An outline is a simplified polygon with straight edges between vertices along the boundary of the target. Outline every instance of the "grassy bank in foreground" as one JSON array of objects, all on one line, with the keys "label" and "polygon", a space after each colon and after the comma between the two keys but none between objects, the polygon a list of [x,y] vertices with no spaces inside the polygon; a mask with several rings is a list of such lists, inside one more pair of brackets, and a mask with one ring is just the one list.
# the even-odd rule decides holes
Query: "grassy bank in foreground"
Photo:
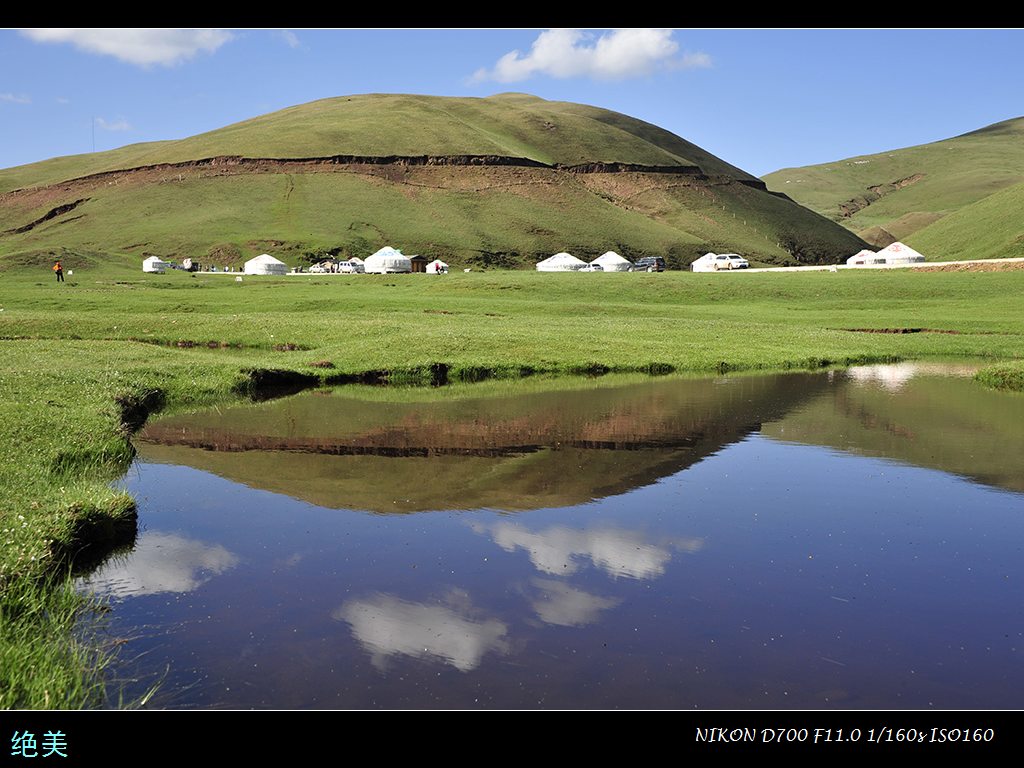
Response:
[{"label": "grassy bank in foreground", "polygon": [[107,693],[104,673],[113,656],[112,647],[100,640],[96,603],[77,593],[69,579],[59,574],[40,580],[25,578],[8,583],[0,600],[0,695],[0,708],[42,708],[55,709],[76,708],[103,703]]},{"label": "grassy bank in foreground", "polygon": [[121,344],[82,344],[48,342],[0,342],[4,364],[0,377],[0,627],[0,707],[70,708],[101,704],[104,691],[100,675],[112,648],[101,643],[102,633],[94,633],[90,642],[73,636],[70,629],[83,617],[92,618],[93,606],[70,589],[69,561],[89,554],[90,545],[106,547],[135,538],[135,504],[129,496],[110,487],[110,481],[125,471],[133,455],[124,419],[148,393],[164,388],[186,401],[175,381],[188,382],[188,402],[202,402],[203,392],[225,398],[230,392],[230,379],[214,370],[192,377],[190,367],[166,366],[147,349],[142,356],[120,351]]},{"label": "grassy bank in foreground", "polygon": [[976,379],[983,384],[993,388],[1020,392],[1024,392],[1024,362],[1020,361],[995,364],[984,369],[977,374]]},{"label": "grassy bank in foreground", "polygon": [[[1024,360],[1024,320],[1018,311],[1024,294],[1024,273],[827,273],[705,275],[477,273],[442,276],[347,276],[231,279],[225,276],[143,275],[132,270],[65,263],[76,274],[61,286],[46,272],[4,272],[0,277],[0,524],[4,545],[0,551],[0,653],[0,706],[83,706],[96,702],[96,687],[68,685],[96,664],[73,650],[69,633],[42,631],[47,600],[63,600],[59,589],[39,589],[27,604],[18,590],[60,571],[78,547],[134,529],[134,503],[108,485],[131,461],[130,433],[149,409],[189,409],[245,395],[254,381],[253,370],[284,369],[314,380],[469,381],[526,374],[619,371],[705,371],[796,368],[934,356]],[[48,657],[26,646],[26,637],[47,635],[52,641]],[[911,333],[868,333],[865,329],[915,331]]]}]

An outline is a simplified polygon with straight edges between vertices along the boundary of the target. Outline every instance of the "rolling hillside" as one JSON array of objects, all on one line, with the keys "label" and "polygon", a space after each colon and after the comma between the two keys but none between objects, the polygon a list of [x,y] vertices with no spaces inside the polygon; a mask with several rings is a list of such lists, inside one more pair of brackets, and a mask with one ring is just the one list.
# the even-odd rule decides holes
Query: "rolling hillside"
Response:
[{"label": "rolling hillside", "polygon": [[1024,117],[998,123],[951,139],[874,155],[853,157],[826,164],[781,170],[764,176],[769,189],[782,192],[823,215],[837,221],[878,247],[902,239],[932,259],[961,258],[986,258],[1024,255],[1024,228],[1014,202],[1024,196]]},{"label": "rolling hillside", "polygon": [[585,105],[552,102],[521,94],[505,94],[484,99],[391,95],[345,96],[293,107],[190,138],[134,145],[101,153],[59,158],[0,171],[0,265],[46,262],[52,253],[78,254],[83,258],[192,257],[214,263],[235,263],[265,249],[294,264],[326,251],[364,256],[388,242],[405,250],[440,256],[458,265],[521,267],[560,249],[592,258],[611,247],[629,257],[664,254],[678,268],[709,250],[734,250],[766,263],[834,261],[863,247],[860,239],[783,196],[770,194],[758,179],[663,129],[617,113]]}]

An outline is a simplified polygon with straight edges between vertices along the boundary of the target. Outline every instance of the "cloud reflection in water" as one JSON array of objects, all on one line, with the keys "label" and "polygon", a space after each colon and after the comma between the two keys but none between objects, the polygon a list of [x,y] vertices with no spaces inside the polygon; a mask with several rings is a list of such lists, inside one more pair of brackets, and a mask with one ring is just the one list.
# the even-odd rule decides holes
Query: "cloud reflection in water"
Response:
[{"label": "cloud reflection in water", "polygon": [[389,656],[396,655],[439,659],[465,673],[477,668],[487,652],[506,653],[508,649],[506,624],[496,619],[477,617],[464,593],[454,593],[448,597],[448,604],[431,604],[406,601],[391,595],[379,593],[368,598],[349,601],[331,613],[334,619],[347,622],[351,627],[354,636],[370,654],[375,667],[384,670]]},{"label": "cloud reflection in water", "polygon": [[530,603],[540,619],[545,623],[559,626],[576,627],[592,624],[598,619],[602,611],[615,607],[621,603],[620,599],[603,597],[572,587],[558,580],[537,578],[530,582],[540,592]]},{"label": "cloud reflection in water", "polygon": [[502,549],[511,553],[520,548],[527,552],[533,565],[542,572],[557,575],[573,574],[579,567],[578,558],[585,558],[614,577],[623,576],[638,579],[649,579],[662,575],[674,551],[697,552],[703,545],[703,540],[698,538],[675,538],[653,543],[647,542],[639,532],[616,528],[574,529],[562,526],[553,526],[540,531],[532,531],[517,524],[502,522],[492,526],[472,525],[476,532],[489,534]]},{"label": "cloud reflection in water", "polygon": [[170,592],[183,593],[194,590],[216,576],[234,568],[240,559],[222,546],[209,544],[172,533],[146,532],[139,539],[134,549],[129,555],[111,560],[81,582],[85,587],[95,592],[116,597],[130,597]]},{"label": "cloud reflection in water", "polygon": [[859,384],[877,384],[890,391],[899,391],[914,377],[920,375],[933,375],[966,377],[974,375],[978,369],[978,365],[947,363],[902,362],[893,364],[881,364],[849,367],[845,374],[853,381]]}]

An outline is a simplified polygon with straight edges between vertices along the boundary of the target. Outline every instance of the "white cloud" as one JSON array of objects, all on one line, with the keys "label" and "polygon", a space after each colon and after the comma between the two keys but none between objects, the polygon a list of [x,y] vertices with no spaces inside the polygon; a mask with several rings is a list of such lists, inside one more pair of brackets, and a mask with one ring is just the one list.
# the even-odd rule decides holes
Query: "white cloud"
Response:
[{"label": "white cloud", "polygon": [[235,567],[239,561],[238,557],[219,545],[212,545],[171,533],[147,532],[140,537],[132,553],[123,558],[116,558],[82,581],[85,586],[95,592],[116,597],[128,597],[169,592],[182,593],[194,590],[215,576]]},{"label": "white cloud", "polygon": [[155,64],[172,65],[191,58],[201,52],[212,53],[234,37],[231,33],[221,29],[134,29],[118,28],[96,29],[55,28],[51,29],[20,29],[22,35],[36,42],[47,43],[69,43],[86,52],[112,56],[122,61],[141,66],[150,66]]},{"label": "white cloud", "polygon": [[617,606],[622,600],[594,595],[552,579],[533,579],[532,583],[541,593],[530,603],[540,619],[546,623],[559,626],[577,627],[592,624],[597,620],[601,612]]},{"label": "white cloud", "polygon": [[[661,576],[674,551],[696,552],[703,546],[703,539],[672,539],[655,544],[646,541],[636,532],[616,528],[577,529],[555,526],[539,531],[533,531],[512,523],[499,523],[490,528],[489,532],[496,544],[506,551],[525,550],[536,568],[546,574],[567,575],[574,573],[580,565],[576,558],[586,558],[613,577],[623,576],[638,579],[647,579]],[[481,526],[473,526],[478,533],[488,533],[487,529]]]},{"label": "white cloud", "polygon": [[27,104],[31,103],[31,99],[27,95],[21,94],[15,94],[8,92],[0,93],[0,102],[4,102],[20,104]]},{"label": "white cloud", "polygon": [[96,117],[95,122],[96,126],[102,130],[111,131],[127,131],[132,129],[132,125],[126,121],[122,116],[109,121],[101,117]]},{"label": "white cloud", "polygon": [[545,75],[557,78],[586,77],[605,80],[623,79],[648,75],[658,70],[709,67],[712,61],[706,53],[688,53],[679,58],[675,58],[680,48],[669,29],[635,28],[614,30],[596,36],[578,29],[554,29],[545,31],[536,38],[528,54],[515,49],[501,57],[492,69],[479,69],[470,80],[475,82],[490,80],[507,83],[525,80],[536,75]]},{"label": "white cloud", "polygon": [[487,652],[507,653],[507,624],[493,618],[477,618],[464,595],[454,594],[449,598],[450,605],[409,602],[388,594],[378,594],[368,599],[349,601],[331,613],[334,619],[347,622],[351,627],[354,636],[370,654],[374,667],[384,670],[389,656],[396,655],[438,659],[464,672],[477,668]]},{"label": "white cloud", "polygon": [[301,42],[295,33],[287,29],[278,30],[278,34],[289,47],[294,49],[301,46]]}]

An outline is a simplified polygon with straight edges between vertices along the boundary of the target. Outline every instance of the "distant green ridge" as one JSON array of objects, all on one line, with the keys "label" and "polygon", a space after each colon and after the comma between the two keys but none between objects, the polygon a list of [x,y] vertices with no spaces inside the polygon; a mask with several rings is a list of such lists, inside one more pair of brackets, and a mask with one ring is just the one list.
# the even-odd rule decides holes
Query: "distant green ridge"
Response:
[{"label": "distant green ridge", "polygon": [[1024,182],[1024,118],[1014,118],[938,142],[800,168],[786,168],[764,176],[770,190],[784,192],[798,202],[838,222],[879,246],[894,239],[904,240],[933,259],[1021,256],[1020,238],[1024,235],[1024,226],[1018,226],[1019,214],[1011,201],[1019,198],[1007,190]]}]

